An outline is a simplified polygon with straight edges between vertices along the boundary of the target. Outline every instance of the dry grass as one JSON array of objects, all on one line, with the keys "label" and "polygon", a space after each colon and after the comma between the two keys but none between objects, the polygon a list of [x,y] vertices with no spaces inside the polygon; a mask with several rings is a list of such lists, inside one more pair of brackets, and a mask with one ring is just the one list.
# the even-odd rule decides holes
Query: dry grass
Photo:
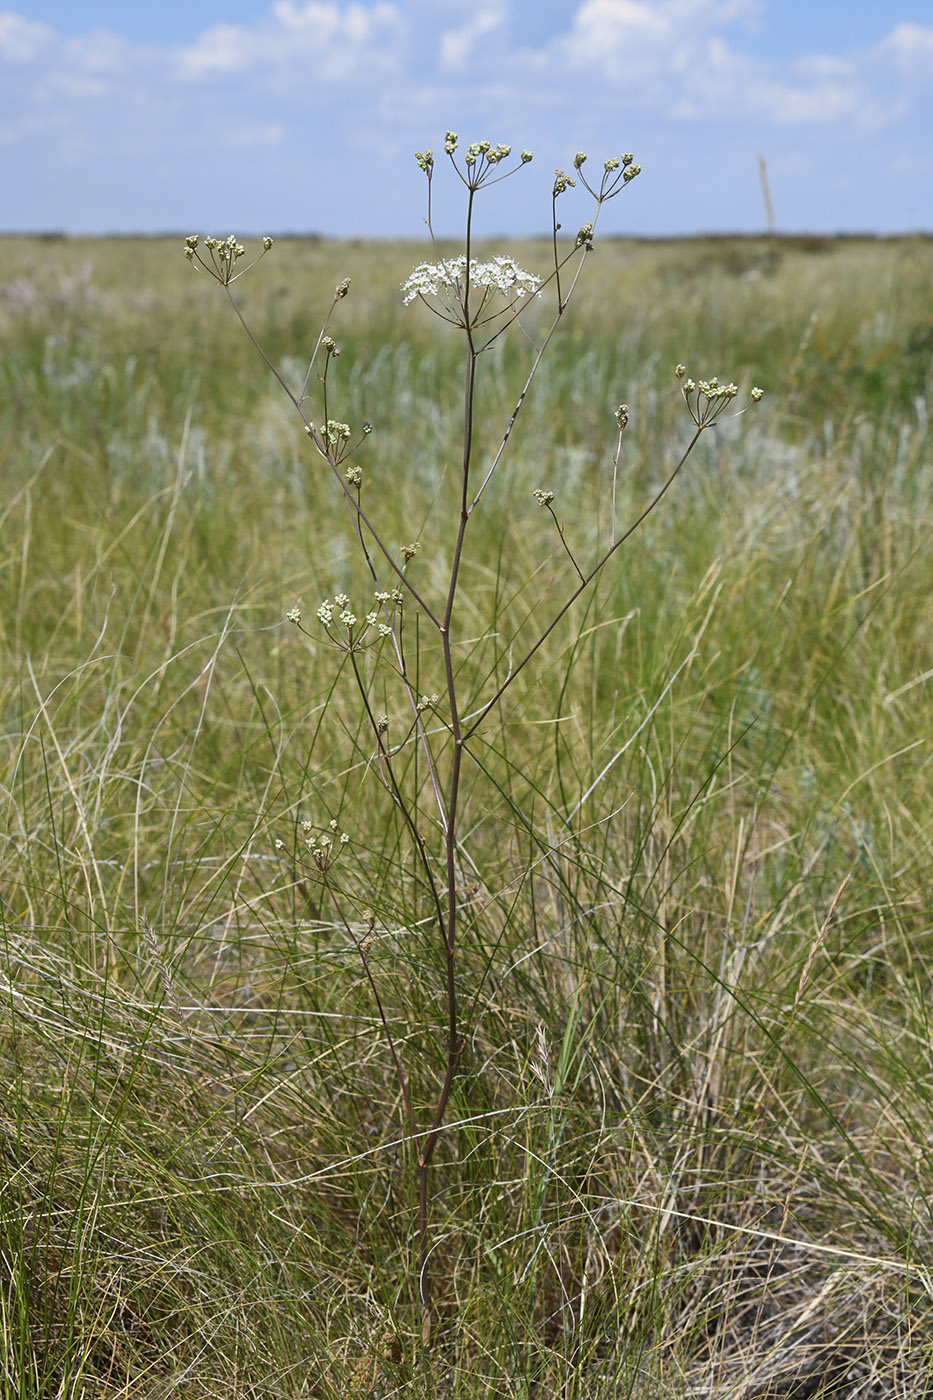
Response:
[{"label": "dry grass", "polygon": [[[539,389],[532,435],[496,498],[464,586],[478,629],[463,677],[487,674],[483,627],[520,627],[531,574],[559,567],[533,488],[559,484],[576,540],[595,533],[611,408],[624,397],[633,409],[622,509],[642,501],[682,438],[670,365],[766,382],[769,412],[720,434],[587,607],[555,633],[483,750],[466,799],[463,868],[470,895],[462,974],[469,1037],[435,1182],[432,1233],[445,1327],[432,1355],[422,1353],[411,1274],[413,1205],[397,1087],[359,959],[345,931],[291,858],[299,818],[337,816],[355,839],[344,882],[376,919],[371,956],[394,1034],[421,1068],[413,1091],[431,1101],[443,971],[426,940],[397,819],[374,802],[349,685],[280,618],[355,580],[352,546],[339,505],[309,473],[302,440],[216,302],[168,245],[5,242],[0,450],[6,486],[0,512],[0,917],[3,1014],[0,1024],[0,1391],[25,1400],[90,1397],[510,1396],[650,1400],[916,1400],[930,1391],[933,1092],[929,1051],[931,921],[930,648],[930,243],[605,245],[593,255],[588,290]],[[407,539],[444,487],[457,405],[449,339],[399,309],[397,287],[421,250],[293,243],[251,288],[253,317],[282,364],[299,354],[337,276],[353,275],[340,364],[348,417],[372,419],[386,528]],[[518,366],[505,349],[488,385],[494,410]]]}]

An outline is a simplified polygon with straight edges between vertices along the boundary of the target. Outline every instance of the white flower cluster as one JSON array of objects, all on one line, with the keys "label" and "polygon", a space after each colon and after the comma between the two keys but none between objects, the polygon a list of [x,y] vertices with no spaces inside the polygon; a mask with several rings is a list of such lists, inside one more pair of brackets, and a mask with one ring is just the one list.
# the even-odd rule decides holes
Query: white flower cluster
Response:
[{"label": "white flower cluster", "polygon": [[[470,259],[469,279],[471,286],[489,293],[499,292],[511,301],[522,298],[527,294],[538,294],[538,278],[518,266],[513,259],[501,254],[486,262]],[[402,287],[405,306],[418,297],[438,296],[447,288],[462,296],[465,291],[467,262],[465,254],[437,263],[423,263],[416,268]]]},{"label": "white flower cluster", "polygon": [[330,820],[328,830],[320,834],[315,834],[313,823],[304,819],[300,824],[306,847],[320,873],[324,875],[340,853],[350,843],[350,836],[345,832],[341,832],[338,837],[338,824],[336,820]]},{"label": "white flower cluster", "polygon": [[[350,598],[345,594],[335,594],[333,601],[325,599],[318,608],[316,614],[332,641],[342,651],[359,651],[376,641],[392,636],[392,627],[380,615],[378,610],[369,611],[364,617],[362,627],[356,614],[352,611]],[[385,609],[389,603],[399,606],[402,600],[402,594],[396,590],[390,593],[380,591],[374,594],[375,601]]]}]

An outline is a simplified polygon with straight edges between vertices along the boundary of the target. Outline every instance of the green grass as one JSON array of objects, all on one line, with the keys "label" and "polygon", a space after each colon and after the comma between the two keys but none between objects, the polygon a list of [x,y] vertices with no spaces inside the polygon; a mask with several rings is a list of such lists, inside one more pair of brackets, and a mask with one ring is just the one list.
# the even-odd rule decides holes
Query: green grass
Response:
[{"label": "green grass", "polygon": [[[600,243],[532,395],[517,453],[488,496],[463,578],[465,692],[505,673],[500,641],[548,619],[546,586],[573,573],[531,491],[553,488],[568,536],[587,558],[604,528],[617,402],[630,402],[618,509],[635,515],[690,437],[672,366],[767,386],[760,410],[709,434],[662,505],[517,681],[478,752],[464,800],[463,880],[469,891],[461,969],[467,1044],[431,1190],[439,1342],[424,1356],[413,1283],[413,1202],[402,1104],[361,962],[333,910],[293,863],[299,819],[337,819],[353,838],[342,881],[376,921],[370,959],[420,1107],[437,1095],[444,978],[400,821],[380,800],[353,686],[332,653],[281,621],[287,608],[365,586],[345,510],[215,287],[194,275],[174,242],[3,239],[0,281],[0,980],[0,1393],[18,1397],[587,1397],[920,1397],[930,1392],[933,1213],[931,644],[931,241]],[[286,374],[296,374],[341,276],[354,279],[336,325],[336,416],[375,424],[364,454],[368,491],[390,541],[431,540],[413,566],[430,590],[452,547],[441,526],[457,456],[459,342],[398,294],[422,247],[286,241],[243,284],[252,327]],[[489,449],[512,408],[526,356],[508,337],[480,368]],[[421,689],[440,690],[435,646],[422,638]],[[546,244],[513,249],[523,267],[546,268]]]}]

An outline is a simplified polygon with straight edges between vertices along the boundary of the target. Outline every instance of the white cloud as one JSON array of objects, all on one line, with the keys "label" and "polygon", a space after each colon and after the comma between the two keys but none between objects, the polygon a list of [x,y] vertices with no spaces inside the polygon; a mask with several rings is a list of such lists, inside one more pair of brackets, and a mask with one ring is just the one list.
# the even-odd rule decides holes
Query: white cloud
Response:
[{"label": "white cloud", "polygon": [[178,50],[175,56],[178,75],[190,81],[264,68],[301,68],[305,81],[345,77],[363,60],[385,61],[388,43],[399,38],[402,26],[397,5],[382,2],[370,8],[354,2],[346,6],[314,0],[304,5],[281,0],[273,6],[270,14],[253,27],[219,24],[203,33],[195,43]]},{"label": "white cloud", "polygon": [[811,125],[831,123],[855,117],[859,110],[859,95],[857,89],[847,83],[823,82],[807,87],[795,87],[773,82],[762,82],[755,93],[754,104],[763,115],[775,123],[787,125]]},{"label": "white cloud", "polygon": [[683,69],[689,54],[703,44],[707,36],[726,24],[739,20],[753,22],[763,8],[759,0],[583,0],[575,13],[571,29],[558,43],[574,66],[599,70],[616,77],[631,77],[633,71],[646,62],[654,67]]},{"label": "white cloud", "polygon": [[472,56],[479,41],[503,26],[506,17],[503,8],[499,6],[482,8],[469,23],[461,27],[447,31],[441,36],[440,53],[441,67],[446,70],[464,69]]},{"label": "white cloud", "polygon": [[55,31],[41,23],[31,22],[10,11],[1,11],[0,16],[0,61],[17,64],[24,64],[33,61],[43,49],[56,38]]},{"label": "white cloud", "polygon": [[221,23],[206,31],[194,44],[182,49],[178,55],[178,70],[183,77],[196,81],[203,77],[215,74],[229,74],[249,67],[255,57],[255,51],[250,32],[240,27]]},{"label": "white cloud", "polygon": [[933,28],[910,23],[901,23],[878,45],[877,52],[880,57],[892,60],[907,75],[914,77],[933,76]]},{"label": "white cloud", "polygon": [[752,29],[763,10],[759,0],[581,0],[566,31],[537,56],[528,56],[554,91],[560,89],[561,73],[567,64],[590,79],[588,94],[590,111],[607,102],[612,110],[652,112],[659,117],[681,123],[762,121],[782,126],[823,126],[851,122],[853,130],[877,130],[903,115],[903,93],[894,93],[891,76],[896,69],[905,77],[933,73],[933,29],[913,24],[899,24],[882,43],[867,51],[846,52],[843,40],[835,54],[800,54],[795,60],[779,63],[748,55],[722,35],[724,26],[740,23]]},{"label": "white cloud", "polygon": [[636,0],[585,0],[576,13],[568,41],[571,58],[578,63],[605,63],[619,57],[630,42],[668,43],[671,36],[671,20],[663,5],[656,6]]},{"label": "white cloud", "polygon": [[273,7],[273,13],[283,28],[315,44],[345,41],[361,46],[387,27],[392,29],[399,17],[396,5],[389,3],[379,3],[370,8],[359,3],[350,3],[344,11],[337,3],[323,3],[319,0],[311,0],[303,5],[296,4],[291,0],[279,0]]}]

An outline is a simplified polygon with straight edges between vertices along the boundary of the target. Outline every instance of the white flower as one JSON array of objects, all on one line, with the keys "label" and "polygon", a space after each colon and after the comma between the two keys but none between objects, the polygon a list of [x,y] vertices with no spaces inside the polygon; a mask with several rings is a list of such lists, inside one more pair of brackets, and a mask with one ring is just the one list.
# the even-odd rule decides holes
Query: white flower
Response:
[{"label": "white flower", "polygon": [[[510,300],[523,298],[527,294],[538,294],[538,278],[522,269],[510,257],[499,255],[486,262],[471,259],[469,278],[471,287],[500,293]],[[408,304],[417,297],[436,296],[449,287],[462,297],[465,291],[467,261],[464,254],[438,263],[424,263],[418,266],[403,285],[404,304]]]}]

